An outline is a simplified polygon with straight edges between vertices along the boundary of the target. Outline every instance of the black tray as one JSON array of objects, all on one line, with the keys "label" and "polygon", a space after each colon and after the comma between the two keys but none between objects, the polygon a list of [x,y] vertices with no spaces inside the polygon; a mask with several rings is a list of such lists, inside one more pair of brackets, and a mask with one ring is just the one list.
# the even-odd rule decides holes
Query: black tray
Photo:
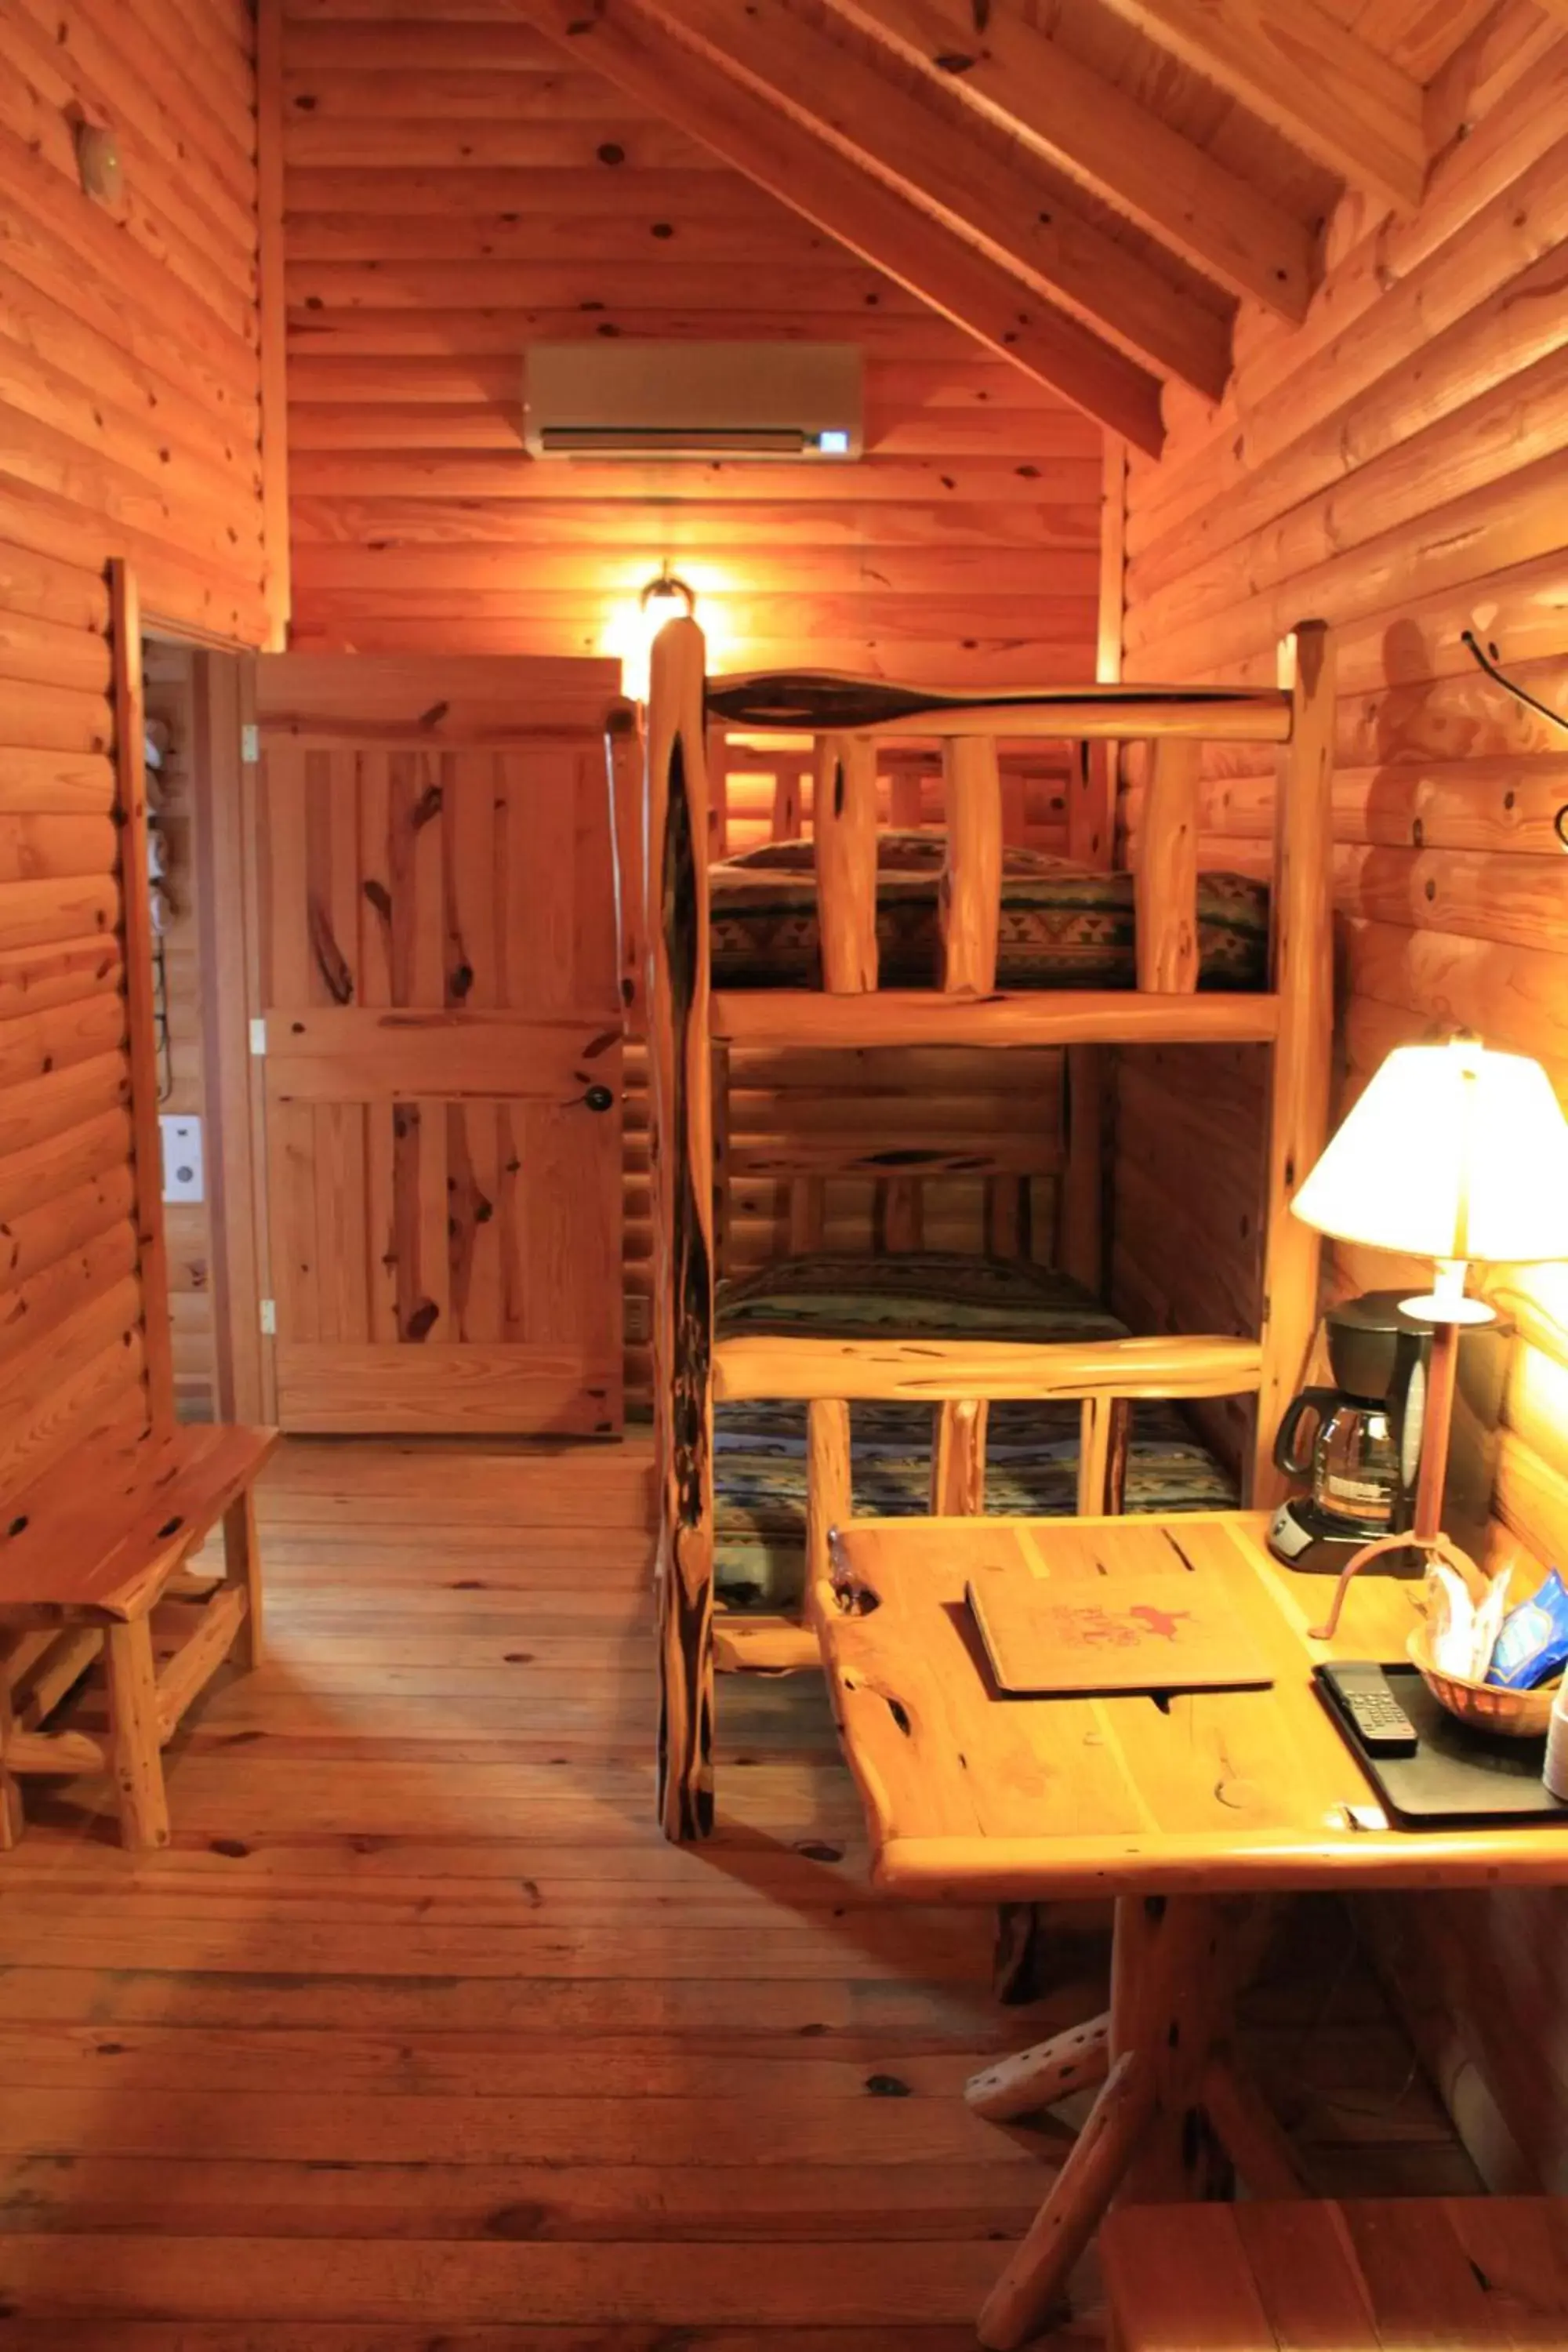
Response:
[{"label": "black tray", "polygon": [[1414,1756],[1387,1758],[1371,1755],[1317,1667],[1314,1679],[1321,1699],[1388,1810],[1403,1827],[1437,1828],[1476,1821],[1535,1822],[1556,1818],[1568,1822],[1568,1805],[1551,1796],[1541,1779],[1545,1749],[1545,1737],[1524,1739],[1487,1735],[1458,1722],[1431,1694],[1415,1665],[1399,1662],[1383,1666],[1391,1690],[1417,1732],[1419,1744]]}]

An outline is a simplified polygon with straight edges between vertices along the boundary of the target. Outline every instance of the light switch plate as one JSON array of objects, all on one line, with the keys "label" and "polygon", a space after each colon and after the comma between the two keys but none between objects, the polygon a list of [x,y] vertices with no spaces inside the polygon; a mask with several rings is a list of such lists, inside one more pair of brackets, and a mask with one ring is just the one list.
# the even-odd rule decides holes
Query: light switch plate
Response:
[{"label": "light switch plate", "polygon": [[197,1203],[205,1199],[205,1176],[201,1121],[195,1118],[174,1115],[160,1115],[163,1166],[163,1198],[165,1202]]}]

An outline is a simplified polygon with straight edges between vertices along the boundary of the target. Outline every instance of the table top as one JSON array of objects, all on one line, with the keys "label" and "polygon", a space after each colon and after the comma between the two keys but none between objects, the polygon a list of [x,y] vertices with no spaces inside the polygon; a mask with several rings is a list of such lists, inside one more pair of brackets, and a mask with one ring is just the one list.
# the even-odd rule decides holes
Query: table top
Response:
[{"label": "table top", "polygon": [[[1419,1584],[1367,1574],[1353,1581],[1334,1641],[1311,1642],[1307,1628],[1324,1620],[1334,1580],[1282,1569],[1265,1549],[1266,1515],[1236,1512],[1121,1518],[858,1520],[833,1537],[837,1589],[819,1584],[813,1603],[840,1731],[867,1809],[878,1882],[912,1898],[969,1902],[1124,1894],[1568,1882],[1568,1824],[1394,1828],[1310,1683],[1311,1664],[1329,1658],[1399,1660],[1418,1617]],[[1184,1571],[1218,1583],[1267,1655],[1275,1679],[1270,1688],[1088,1698],[1003,1699],[995,1692],[963,1595],[968,1579],[1010,1567],[1066,1581]]]}]

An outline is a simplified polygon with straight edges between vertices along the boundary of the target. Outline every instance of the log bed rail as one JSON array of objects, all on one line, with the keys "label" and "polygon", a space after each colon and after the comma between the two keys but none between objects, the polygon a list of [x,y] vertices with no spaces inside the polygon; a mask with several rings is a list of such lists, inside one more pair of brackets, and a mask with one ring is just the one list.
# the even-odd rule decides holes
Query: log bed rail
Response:
[{"label": "log bed rail", "polygon": [[[1282,646],[1279,688],[1097,687],[970,698],[875,681],[800,676],[707,679],[701,629],[688,618],[668,624],[654,647],[642,765],[647,1053],[654,1235],[654,1386],[659,1496],[660,1815],[672,1839],[704,1835],[712,1823],[713,1404],[745,1397],[808,1401],[807,1580],[848,1496],[850,1401],[918,1398],[937,1407],[932,1509],[982,1508],[987,1405],[995,1399],[1058,1397],[1081,1401],[1080,1513],[1118,1508],[1131,1404],[1141,1398],[1258,1397],[1251,1499],[1270,1494],[1269,1438],[1304,1363],[1316,1311],[1318,1238],[1287,1210],[1326,1139],[1332,994],[1331,887],[1332,652],[1322,624],[1304,623]],[[1272,1048],[1265,1197],[1260,1205],[1262,1321],[1256,1339],[1206,1336],[1030,1345],[715,1336],[715,1071],[729,1047],[1049,1046],[1242,1042]],[[997,991],[1003,829],[999,740],[1148,744],[1144,829],[1134,887],[1136,989]],[[711,990],[709,908],[710,751],[718,729],[809,731],[822,989]],[[1198,990],[1197,856],[1202,747],[1214,743],[1268,742],[1279,750],[1268,987],[1260,992]],[[940,898],[944,984],[931,991],[879,987],[877,924],[878,746],[916,739],[941,744],[947,837]],[[723,1663],[776,1669],[816,1658],[808,1628],[730,1620],[722,1638]],[[625,737],[611,745],[613,775],[628,764]]]}]

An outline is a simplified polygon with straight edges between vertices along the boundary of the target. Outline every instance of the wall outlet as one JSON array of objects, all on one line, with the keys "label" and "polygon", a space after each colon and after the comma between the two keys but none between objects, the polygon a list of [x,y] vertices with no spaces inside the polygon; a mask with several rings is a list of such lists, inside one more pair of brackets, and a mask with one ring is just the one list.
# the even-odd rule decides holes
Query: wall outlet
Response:
[{"label": "wall outlet", "polygon": [[163,1168],[163,1198],[165,1202],[199,1203],[205,1199],[205,1177],[201,1120],[185,1116],[160,1115]]}]

